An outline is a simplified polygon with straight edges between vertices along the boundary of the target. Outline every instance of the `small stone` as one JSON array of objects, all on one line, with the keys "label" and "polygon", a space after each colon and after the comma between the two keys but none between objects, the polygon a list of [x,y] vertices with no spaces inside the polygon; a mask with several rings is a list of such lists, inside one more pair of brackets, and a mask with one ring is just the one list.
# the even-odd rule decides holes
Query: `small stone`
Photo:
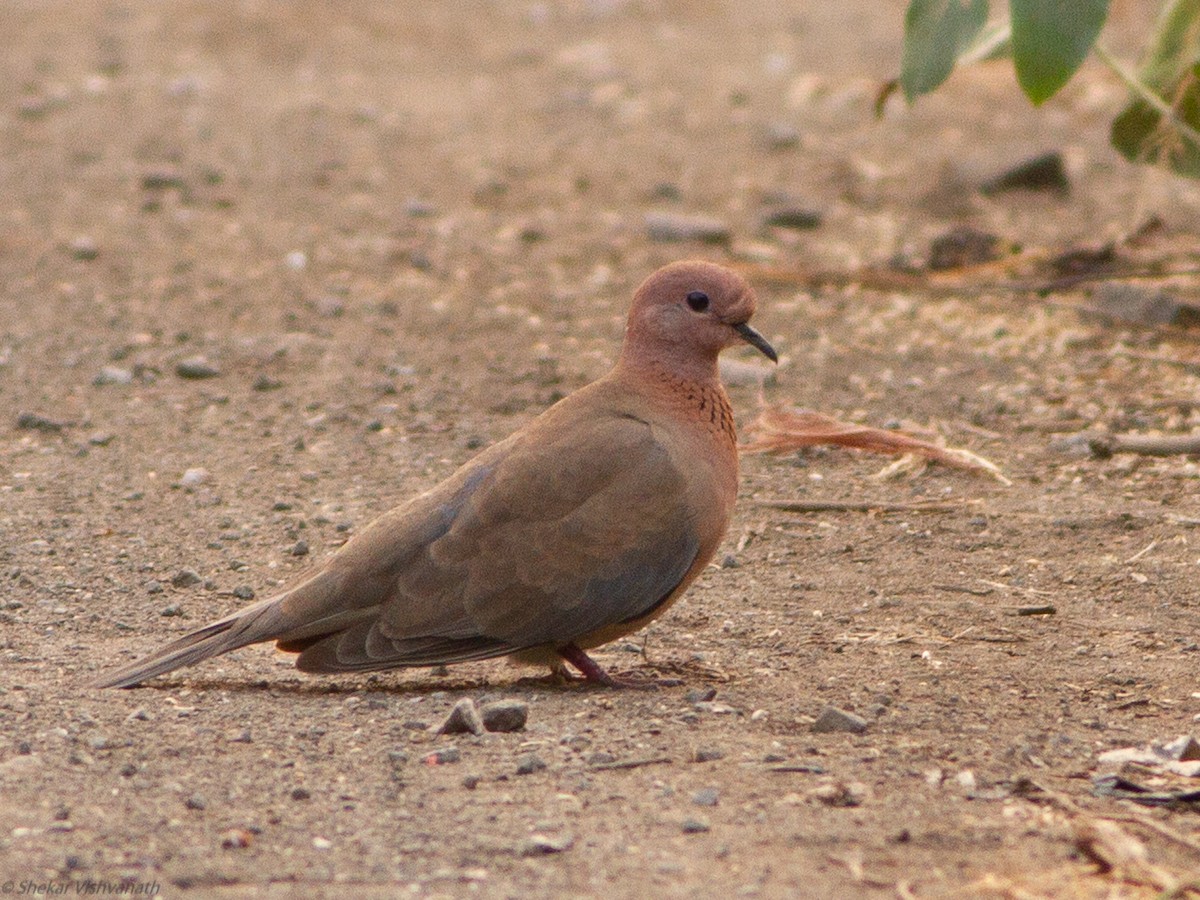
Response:
[{"label": "small stone", "polygon": [[721,220],[705,216],[679,214],[668,212],[652,212],[645,215],[645,223],[648,237],[652,240],[662,242],[674,242],[695,241],[711,244],[725,244],[730,240],[731,234],[729,227]]},{"label": "small stone", "polygon": [[183,611],[181,606],[177,604],[171,604],[160,610],[160,615],[164,617],[175,617],[183,615]]},{"label": "small stone", "polygon": [[1161,755],[1169,759],[1183,762],[1200,760],[1200,744],[1191,735],[1184,735],[1177,739],[1161,746]]},{"label": "small stone", "polygon": [[198,573],[191,569],[182,569],[173,576],[171,580],[172,587],[181,588],[191,587],[202,582],[202,579]]},{"label": "small stone", "polygon": [[1003,171],[982,184],[980,190],[986,195],[992,195],[1016,189],[1025,189],[1039,191],[1051,191],[1063,194],[1069,193],[1070,185],[1060,152],[1054,151],[1033,157]]},{"label": "small stone", "polygon": [[539,856],[563,852],[570,849],[574,843],[574,838],[567,835],[555,836],[540,834],[534,834],[520,846],[520,855],[525,856]]},{"label": "small stone", "polygon": [[96,259],[99,255],[99,247],[95,240],[89,236],[82,235],[72,239],[68,247],[69,251],[74,258],[83,261],[90,261]]},{"label": "small stone", "polygon": [[468,733],[479,735],[484,732],[484,723],[474,701],[470,698],[462,698],[454,705],[446,719],[435,729],[435,733],[442,734],[457,734]]},{"label": "small stone", "polygon": [[111,432],[95,432],[88,437],[88,442],[90,446],[106,447],[115,439],[115,435]]},{"label": "small stone", "polygon": [[278,389],[283,386],[283,382],[273,378],[265,374],[259,374],[252,384],[252,389],[259,392],[264,392]]},{"label": "small stone", "polygon": [[252,739],[251,732],[247,729],[233,731],[228,733],[227,740],[232,743],[243,743],[247,744],[252,743]]},{"label": "small stone", "polygon": [[246,829],[238,828],[234,828],[223,833],[220,846],[224,849],[244,849],[252,845],[253,839],[253,833]]},{"label": "small stone", "polygon": [[188,468],[183,474],[179,483],[182,488],[194,488],[204,484],[210,480],[210,474],[207,469],[200,467]]},{"label": "small stone", "polygon": [[516,771],[516,775],[529,775],[547,768],[547,764],[534,754],[527,754],[519,759]]},{"label": "small stone", "polygon": [[462,783],[463,787],[469,790],[475,790],[482,779],[481,776],[472,774],[473,775],[468,775],[463,778]]},{"label": "small stone", "polygon": [[286,267],[291,270],[297,272],[302,271],[307,267],[308,261],[308,255],[302,251],[292,251],[285,256],[284,262]]},{"label": "small stone", "polygon": [[732,569],[739,568],[740,564],[734,554],[727,554],[721,559],[720,568],[725,569]]},{"label": "small stone", "polygon": [[793,206],[785,206],[768,211],[763,217],[763,225],[790,230],[809,230],[818,228],[823,222],[821,214],[815,211]]},{"label": "small stone", "polygon": [[711,828],[710,824],[706,821],[699,818],[687,818],[682,821],[681,829],[684,834],[696,834],[709,832]]},{"label": "small stone", "polygon": [[18,429],[27,430],[35,430],[47,433],[55,433],[60,432],[66,427],[66,423],[40,414],[28,412],[22,412],[18,415],[16,424]]},{"label": "small stone", "polygon": [[834,782],[816,787],[809,792],[810,796],[825,805],[833,807],[855,807],[861,805],[865,796],[866,790],[864,785],[856,782],[850,783]]},{"label": "small stone", "polygon": [[693,793],[691,799],[692,803],[699,806],[711,807],[717,805],[719,800],[719,791],[715,788],[704,788]]},{"label": "small stone", "polygon": [[710,702],[717,696],[717,689],[709,687],[709,688],[689,690],[685,695],[685,701],[692,704],[703,702]]},{"label": "small stone", "polygon": [[138,769],[136,765],[132,763],[126,763],[118,770],[120,775],[127,778],[137,774]]},{"label": "small stone", "polygon": [[196,380],[214,378],[221,374],[221,370],[204,356],[194,356],[180,361],[176,366],[176,374],[184,379]]},{"label": "small stone", "polygon": [[311,794],[306,788],[298,787],[293,789],[290,795],[292,800],[299,801],[307,800],[311,798]]},{"label": "small stone", "polygon": [[102,368],[93,379],[93,386],[120,385],[127,385],[132,383],[134,376],[131,370],[113,366],[107,366]]},{"label": "small stone", "polygon": [[525,728],[528,716],[528,704],[519,700],[500,700],[485,704],[481,710],[483,727],[488,731],[505,733],[519,731]]},{"label": "small stone", "polygon": [[846,732],[853,733],[861,733],[867,730],[868,724],[866,720],[854,714],[829,705],[818,717],[811,727],[812,731],[816,733]]},{"label": "small stone", "polygon": [[187,809],[200,811],[206,809],[206,802],[202,796],[198,795],[192,795],[184,802]]},{"label": "small stone", "polygon": [[257,595],[252,587],[245,585],[238,585],[232,590],[232,594],[237,598],[243,600],[249,600],[254,598]]},{"label": "small stone", "polygon": [[312,839],[312,844],[313,848],[322,851],[331,849],[333,847],[333,843],[328,839],[321,836],[314,836]]},{"label": "small stone", "polygon": [[992,261],[1000,257],[1000,238],[994,234],[966,226],[957,226],[935,238],[931,243],[927,264],[927,268],[933,271],[944,271]]},{"label": "small stone", "polygon": [[423,758],[424,765],[433,766],[456,763],[460,761],[461,755],[457,747],[449,746],[434,751]]},{"label": "small stone", "polygon": [[724,752],[715,748],[698,748],[693,752],[692,761],[700,763],[719,760],[724,758]]},{"label": "small stone", "polygon": [[309,555],[310,549],[308,542],[304,540],[298,540],[292,547],[290,550],[290,555],[299,557]]},{"label": "small stone", "polygon": [[164,589],[162,584],[157,579],[150,579],[145,583],[145,587],[148,594],[155,594],[162,593]]},{"label": "small stone", "polygon": [[767,125],[763,135],[763,141],[768,150],[779,151],[793,149],[799,146],[801,141],[801,133],[793,124],[785,122],[772,122]]},{"label": "small stone", "polygon": [[182,190],[187,186],[183,177],[177,170],[166,168],[146,171],[140,180],[142,188],[148,190],[163,190],[172,188]]}]

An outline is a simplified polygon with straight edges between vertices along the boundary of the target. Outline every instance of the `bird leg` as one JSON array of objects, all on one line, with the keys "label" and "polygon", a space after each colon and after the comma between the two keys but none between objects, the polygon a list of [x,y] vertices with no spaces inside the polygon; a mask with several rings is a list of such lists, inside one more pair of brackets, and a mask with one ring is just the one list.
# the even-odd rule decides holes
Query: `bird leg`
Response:
[{"label": "bird leg", "polygon": [[585,681],[609,687],[622,688],[655,689],[659,686],[653,681],[638,681],[613,677],[602,667],[588,656],[586,652],[573,643],[569,643],[557,650],[560,656],[580,671]]}]

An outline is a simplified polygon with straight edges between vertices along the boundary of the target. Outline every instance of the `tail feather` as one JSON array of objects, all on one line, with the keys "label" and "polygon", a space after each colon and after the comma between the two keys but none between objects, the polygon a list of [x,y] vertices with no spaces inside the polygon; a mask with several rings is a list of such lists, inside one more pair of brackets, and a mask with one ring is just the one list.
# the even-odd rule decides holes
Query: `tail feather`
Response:
[{"label": "tail feather", "polygon": [[209,624],[178,639],[150,656],[102,676],[93,682],[94,687],[101,688],[134,686],[149,678],[217,656],[248,645],[272,639],[280,633],[283,620],[281,602],[287,595],[280,595],[250,606],[225,618]]}]

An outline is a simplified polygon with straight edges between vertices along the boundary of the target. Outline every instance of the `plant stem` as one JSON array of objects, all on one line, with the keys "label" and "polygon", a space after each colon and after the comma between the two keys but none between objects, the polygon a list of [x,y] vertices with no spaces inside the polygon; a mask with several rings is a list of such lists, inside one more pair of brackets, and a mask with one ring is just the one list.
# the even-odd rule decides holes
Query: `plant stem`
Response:
[{"label": "plant stem", "polygon": [[1116,59],[1098,40],[1093,46],[1096,56],[1118,76],[1137,97],[1152,107],[1171,122],[1178,132],[1198,149],[1200,149],[1200,132],[1193,128],[1178,115],[1174,108]]}]

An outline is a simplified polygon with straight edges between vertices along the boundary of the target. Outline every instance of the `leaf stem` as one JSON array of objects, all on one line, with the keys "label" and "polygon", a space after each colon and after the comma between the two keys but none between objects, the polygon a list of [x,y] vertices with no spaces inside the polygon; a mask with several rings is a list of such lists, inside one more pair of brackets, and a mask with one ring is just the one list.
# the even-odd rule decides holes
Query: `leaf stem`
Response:
[{"label": "leaf stem", "polygon": [[1178,132],[1198,149],[1200,149],[1200,132],[1193,128],[1178,115],[1175,109],[1112,55],[1098,40],[1093,46],[1096,56],[1126,84],[1130,91],[1170,121]]}]

